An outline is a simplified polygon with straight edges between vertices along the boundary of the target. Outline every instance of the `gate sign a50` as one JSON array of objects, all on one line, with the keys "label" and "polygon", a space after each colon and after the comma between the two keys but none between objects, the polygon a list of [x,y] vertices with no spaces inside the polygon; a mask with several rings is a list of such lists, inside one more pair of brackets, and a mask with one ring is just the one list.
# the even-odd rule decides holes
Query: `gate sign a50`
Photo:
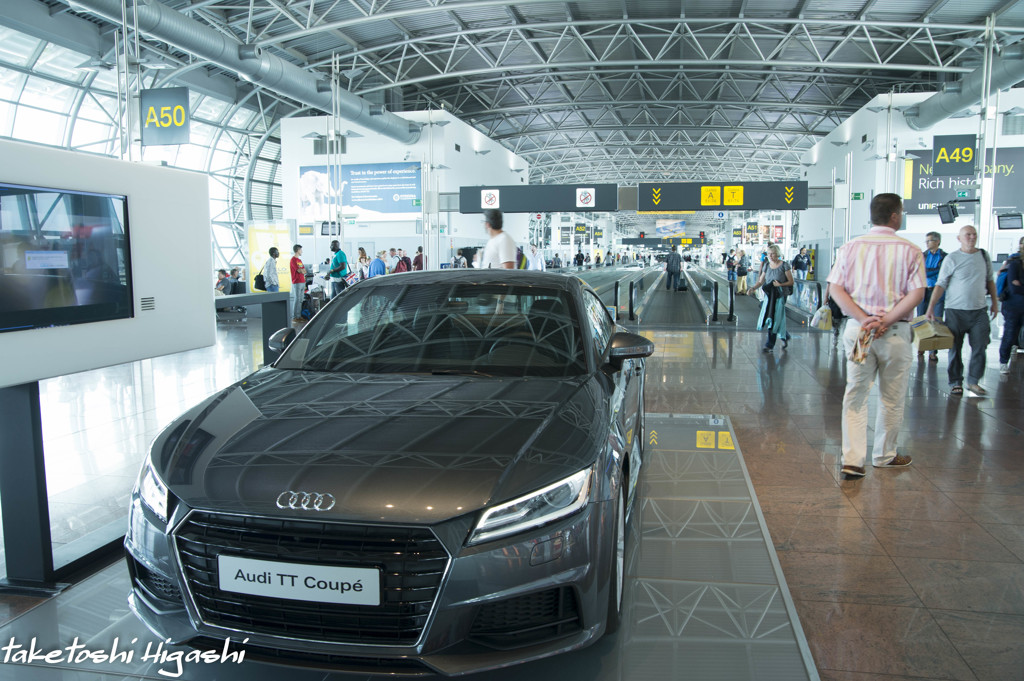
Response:
[{"label": "gate sign a50", "polygon": [[190,118],[189,99],[189,92],[187,87],[144,89],[140,94],[141,142],[143,146],[158,145],[173,145],[189,143]]}]

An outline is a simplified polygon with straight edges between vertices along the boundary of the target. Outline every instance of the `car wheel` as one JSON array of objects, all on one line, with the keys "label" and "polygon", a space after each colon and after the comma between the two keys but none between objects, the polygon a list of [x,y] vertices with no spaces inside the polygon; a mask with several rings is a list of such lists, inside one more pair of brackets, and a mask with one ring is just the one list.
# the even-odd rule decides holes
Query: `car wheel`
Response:
[{"label": "car wheel", "polygon": [[622,616],[622,606],[624,597],[625,551],[625,486],[620,484],[620,495],[615,511],[615,534],[612,548],[608,611],[606,620],[605,635],[613,634],[620,628]]}]

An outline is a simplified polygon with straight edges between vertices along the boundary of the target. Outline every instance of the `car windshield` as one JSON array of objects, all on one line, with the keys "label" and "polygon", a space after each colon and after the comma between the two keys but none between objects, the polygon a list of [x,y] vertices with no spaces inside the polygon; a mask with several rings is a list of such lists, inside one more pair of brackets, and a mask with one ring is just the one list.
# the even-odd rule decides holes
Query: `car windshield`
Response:
[{"label": "car windshield", "polygon": [[583,374],[586,370],[580,327],[567,291],[529,286],[486,285],[467,283],[438,284],[358,286],[321,312],[275,364],[276,368],[326,372],[460,374],[561,377]]}]

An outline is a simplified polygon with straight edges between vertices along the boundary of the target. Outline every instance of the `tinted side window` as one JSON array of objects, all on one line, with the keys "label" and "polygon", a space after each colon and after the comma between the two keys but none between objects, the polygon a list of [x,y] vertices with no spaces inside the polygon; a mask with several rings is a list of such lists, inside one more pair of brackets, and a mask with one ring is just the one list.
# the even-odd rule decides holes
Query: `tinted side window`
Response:
[{"label": "tinted side window", "polygon": [[584,300],[586,309],[587,321],[591,327],[598,356],[603,356],[612,335],[614,325],[603,303],[592,292],[586,291]]}]

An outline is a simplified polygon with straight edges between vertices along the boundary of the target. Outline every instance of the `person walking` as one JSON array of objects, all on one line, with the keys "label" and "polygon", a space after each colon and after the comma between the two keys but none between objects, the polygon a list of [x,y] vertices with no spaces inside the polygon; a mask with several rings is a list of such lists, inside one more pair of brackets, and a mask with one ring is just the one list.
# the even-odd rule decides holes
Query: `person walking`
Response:
[{"label": "person walking", "polygon": [[424,263],[423,246],[418,246],[416,254],[412,261],[412,265],[413,271],[420,271],[424,270]]},{"label": "person walking", "polygon": [[737,269],[736,254],[734,249],[731,249],[726,257],[725,264],[727,271],[727,280],[730,282],[736,281],[737,277]]},{"label": "person walking", "polygon": [[[973,225],[966,225],[957,233],[961,248],[948,254],[942,263],[925,316],[930,320],[936,320],[935,308],[945,294],[945,322],[953,336],[953,345],[948,354],[948,377],[951,396],[963,395],[964,368],[962,350],[965,337],[969,339],[971,350],[966,387],[979,396],[987,393],[980,384],[986,365],[986,349],[990,341],[990,319],[994,319],[998,311],[998,299],[990,259],[984,249],[976,249],[977,231]],[[991,295],[991,302],[986,316],[986,294]]]},{"label": "person walking", "polygon": [[279,292],[279,281],[277,269],[277,260],[280,254],[278,247],[271,247],[268,252],[269,256],[263,268],[264,280],[266,288],[266,292]]},{"label": "person walking", "polygon": [[748,289],[748,283],[747,279],[750,262],[743,249],[736,252],[736,295],[743,295],[747,293]]},{"label": "person walking", "polygon": [[517,249],[515,242],[508,234],[503,231],[503,216],[501,211],[496,209],[487,209],[483,211],[485,229],[490,238],[485,247],[481,268],[493,268],[516,269]]},{"label": "person walking", "polygon": [[769,354],[773,351],[777,338],[781,336],[783,340],[783,349],[787,347],[791,337],[787,330],[786,301],[793,291],[794,282],[791,264],[782,260],[781,249],[776,245],[770,245],[767,251],[768,259],[762,267],[756,284],[757,288],[762,286],[765,294],[756,328],[767,330],[767,337],[762,351]]},{"label": "person walking", "polygon": [[999,350],[1000,372],[1006,375],[1010,370],[1010,361],[1013,347],[1017,345],[1024,317],[1024,256],[1024,236],[1019,241],[1019,252],[1008,259],[1006,266],[1007,270],[1006,279],[1006,294],[1003,299],[1002,312],[1004,319],[1003,333]]},{"label": "person walking", "polygon": [[793,258],[792,267],[795,279],[805,281],[807,277],[810,265],[810,258],[807,252],[807,248],[805,247],[800,249],[798,254]]},{"label": "person walking", "polygon": [[[927,311],[936,283],[942,263],[948,253],[940,248],[941,236],[937,231],[927,232],[925,240],[927,248],[923,252],[926,268],[927,286],[924,298],[917,308],[917,315],[925,315]],[[934,312],[936,319],[942,321],[944,310],[944,299],[939,299],[935,305]],[[938,355],[936,350],[932,350],[929,354],[929,361],[938,362]],[[917,356],[923,356],[924,351],[919,351]]]},{"label": "person walking", "polygon": [[293,247],[293,255],[290,261],[291,289],[290,289],[293,317],[293,321],[298,322],[304,321],[302,315],[302,305],[304,297],[306,285],[306,269],[301,259],[302,251],[302,246],[296,243]]},{"label": "person walking", "polygon": [[531,251],[528,257],[528,269],[540,271],[545,271],[546,265],[543,253],[540,252],[535,244],[531,244]]},{"label": "person walking", "polygon": [[331,285],[331,291],[330,296],[332,299],[348,288],[344,278],[349,274],[349,265],[346,254],[341,250],[339,240],[331,240],[330,249],[334,254],[329,266],[330,268],[328,274]]},{"label": "person walking", "polygon": [[913,458],[897,453],[897,436],[902,423],[912,357],[910,318],[924,294],[926,283],[924,259],[915,244],[895,234],[902,227],[903,205],[901,197],[891,193],[880,193],[873,198],[870,205],[872,227],[867,234],[856,238],[842,246],[828,278],[830,296],[848,317],[843,334],[844,349],[847,356],[847,380],[842,413],[842,478],[848,480],[863,478],[866,474],[868,401],[872,385],[878,378],[880,401],[878,405],[871,464],[878,468],[909,466]]},{"label": "person walking", "polygon": [[672,245],[671,250],[666,259],[666,290],[676,291],[679,287],[681,272],[681,258],[677,250],[677,245]]},{"label": "person walking", "polygon": [[368,256],[364,247],[358,247],[358,258],[357,265],[361,281],[362,280],[368,278],[368,271],[370,263],[370,259]]}]

